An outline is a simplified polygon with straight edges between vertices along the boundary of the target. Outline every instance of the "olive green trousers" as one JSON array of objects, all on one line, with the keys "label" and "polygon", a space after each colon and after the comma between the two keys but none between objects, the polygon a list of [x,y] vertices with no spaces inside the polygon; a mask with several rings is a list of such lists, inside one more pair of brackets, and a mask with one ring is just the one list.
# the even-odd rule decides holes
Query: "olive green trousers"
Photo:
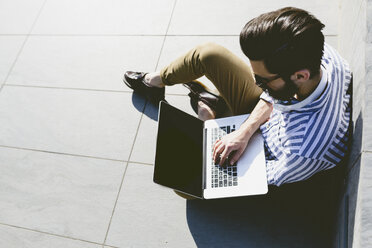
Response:
[{"label": "olive green trousers", "polygon": [[201,77],[206,76],[215,86],[230,108],[231,112],[235,115],[250,113],[258,102],[262,90],[255,84],[254,75],[251,67],[238,57],[225,48],[214,43],[208,43],[197,46],[165,67],[159,72],[162,80],[165,85],[170,85],[186,83]]}]

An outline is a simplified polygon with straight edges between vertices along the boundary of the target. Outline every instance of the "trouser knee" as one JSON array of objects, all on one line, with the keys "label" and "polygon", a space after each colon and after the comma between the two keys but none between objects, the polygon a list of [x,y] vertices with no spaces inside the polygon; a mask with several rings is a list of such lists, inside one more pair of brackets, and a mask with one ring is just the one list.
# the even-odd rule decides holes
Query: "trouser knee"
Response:
[{"label": "trouser knee", "polygon": [[203,64],[208,64],[215,63],[221,60],[225,57],[227,49],[222,46],[212,42],[207,42],[196,47],[197,55],[199,57],[199,61]]}]

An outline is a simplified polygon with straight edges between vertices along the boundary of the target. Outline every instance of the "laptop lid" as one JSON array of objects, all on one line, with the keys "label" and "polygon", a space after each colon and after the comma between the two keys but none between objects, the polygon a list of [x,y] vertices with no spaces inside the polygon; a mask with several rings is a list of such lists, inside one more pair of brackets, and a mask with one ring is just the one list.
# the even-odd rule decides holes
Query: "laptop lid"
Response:
[{"label": "laptop lid", "polygon": [[184,112],[174,107],[163,101],[160,102],[158,125],[158,134],[157,138],[154,174],[154,182],[161,185],[175,189],[186,194],[202,198],[203,194],[203,121]]}]

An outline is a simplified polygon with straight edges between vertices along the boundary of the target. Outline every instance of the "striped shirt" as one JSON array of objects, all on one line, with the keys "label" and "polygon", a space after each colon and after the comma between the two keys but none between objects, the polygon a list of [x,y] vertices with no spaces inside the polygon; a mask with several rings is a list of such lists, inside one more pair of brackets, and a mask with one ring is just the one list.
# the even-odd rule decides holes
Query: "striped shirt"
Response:
[{"label": "striped shirt", "polygon": [[350,96],[347,92],[351,79],[351,74],[347,62],[329,45],[325,44],[321,66],[322,70],[322,78],[319,84],[313,93],[308,97],[302,101],[291,101],[290,103],[274,100],[265,92],[261,95],[261,98],[274,104],[274,108],[269,120],[260,127],[261,131],[264,137],[268,183],[279,186],[284,183],[290,183],[307,179],[317,172],[332,168],[338,164],[342,159],[347,151],[348,131],[348,127],[350,119]]}]

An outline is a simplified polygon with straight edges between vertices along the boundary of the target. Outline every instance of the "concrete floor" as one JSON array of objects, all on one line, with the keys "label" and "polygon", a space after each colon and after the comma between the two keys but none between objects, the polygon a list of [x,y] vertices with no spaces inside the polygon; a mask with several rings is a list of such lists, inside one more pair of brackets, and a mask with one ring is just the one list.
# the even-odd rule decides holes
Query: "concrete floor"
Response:
[{"label": "concrete floor", "polygon": [[[239,48],[238,35],[247,21],[261,13],[286,6],[295,6],[309,10],[326,24],[326,41],[336,47],[338,43],[338,1],[276,0],[203,0],[62,0],[0,0],[0,247],[245,247],[329,247],[330,235],[327,230],[330,224],[323,191],[309,186],[270,188],[270,193],[265,196],[207,201],[187,201],[175,195],[173,191],[154,184],[152,179],[157,122],[157,108],[135,94],[120,81],[125,70],[148,71],[158,70],[197,44],[212,41],[223,45],[248,62]],[[172,104],[194,115],[189,103],[186,90],[179,86],[167,88],[166,99]]]}]

